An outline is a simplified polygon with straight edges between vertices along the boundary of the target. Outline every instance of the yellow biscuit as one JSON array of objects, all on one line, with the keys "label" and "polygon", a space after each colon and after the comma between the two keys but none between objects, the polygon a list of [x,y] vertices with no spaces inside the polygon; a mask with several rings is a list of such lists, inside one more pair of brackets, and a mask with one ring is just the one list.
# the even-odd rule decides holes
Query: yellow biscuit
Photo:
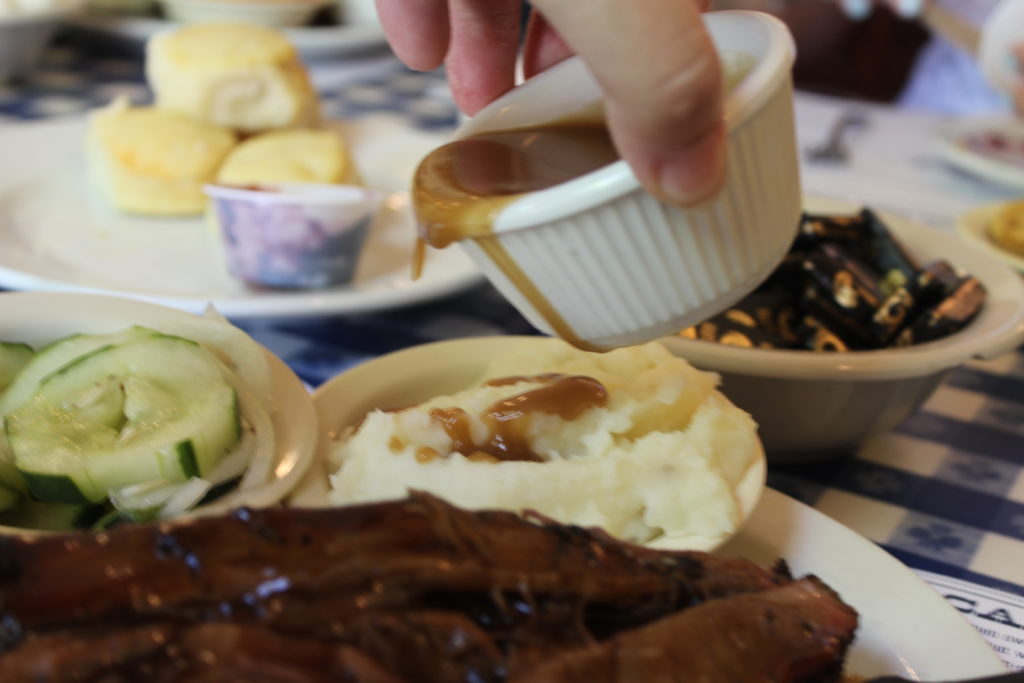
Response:
[{"label": "yellow biscuit", "polygon": [[174,110],[211,123],[249,133],[278,128],[313,125],[319,120],[317,99],[305,69],[293,45],[279,32],[271,28],[248,24],[198,23],[156,35],[147,44],[146,67],[148,81],[155,93],[157,106]]},{"label": "yellow biscuit", "polygon": [[338,134],[328,130],[306,129],[294,129],[266,133],[247,139],[232,151],[217,174],[218,183],[237,185],[298,182],[327,183],[356,183],[358,179],[344,142]]},{"label": "yellow biscuit", "polygon": [[989,226],[989,236],[1000,246],[1017,254],[1024,256],[1024,200],[1010,203],[1003,207]]},{"label": "yellow biscuit", "polygon": [[201,185],[213,180],[218,169],[237,140],[232,132],[176,113],[148,107],[134,108],[122,100],[91,114],[86,146],[91,178],[114,207],[125,212],[152,215],[195,215],[203,212],[206,202]]}]

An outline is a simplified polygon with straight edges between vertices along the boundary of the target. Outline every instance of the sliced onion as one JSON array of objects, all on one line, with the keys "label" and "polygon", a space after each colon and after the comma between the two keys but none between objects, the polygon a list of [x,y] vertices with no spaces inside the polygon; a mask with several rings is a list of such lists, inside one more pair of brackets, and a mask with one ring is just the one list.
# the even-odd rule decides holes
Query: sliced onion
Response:
[{"label": "sliced onion", "polygon": [[186,316],[167,321],[159,326],[163,332],[180,336],[198,342],[215,354],[236,375],[243,378],[263,404],[270,404],[272,392],[272,379],[270,367],[265,350],[245,332],[231,324],[212,307],[208,307],[204,316]]},{"label": "sliced onion", "polygon": [[165,503],[159,513],[159,517],[170,517],[180,515],[194,508],[212,487],[212,483],[204,478],[192,477],[183,484],[178,484],[174,493]]},{"label": "sliced onion", "polygon": [[245,332],[233,325],[210,305],[203,316],[177,317],[157,326],[163,332],[180,336],[195,341],[209,350],[217,357],[223,377],[237,393],[243,431],[238,443],[202,478],[194,478],[184,483],[173,484],[171,490],[164,491],[160,517],[185,513],[195,506],[212,487],[241,475],[238,490],[250,489],[266,485],[272,480],[277,445],[272,417],[272,373],[267,352]]},{"label": "sliced onion", "polygon": [[164,504],[175,495],[182,486],[182,482],[171,482],[165,479],[155,479],[144,482],[127,486],[110,491],[109,496],[112,503],[118,510],[127,511],[141,511],[156,508]]},{"label": "sliced onion", "polygon": [[239,486],[242,490],[262,485],[268,482],[272,473],[276,451],[276,435],[271,417],[269,404],[261,402],[245,382],[227,367],[222,367],[222,373],[237,393],[244,429],[251,434],[252,444],[248,467]]},{"label": "sliced onion", "polygon": [[256,441],[253,431],[243,426],[243,433],[241,438],[226,456],[204,477],[215,485],[222,483],[238,476],[245,472],[251,460]]}]

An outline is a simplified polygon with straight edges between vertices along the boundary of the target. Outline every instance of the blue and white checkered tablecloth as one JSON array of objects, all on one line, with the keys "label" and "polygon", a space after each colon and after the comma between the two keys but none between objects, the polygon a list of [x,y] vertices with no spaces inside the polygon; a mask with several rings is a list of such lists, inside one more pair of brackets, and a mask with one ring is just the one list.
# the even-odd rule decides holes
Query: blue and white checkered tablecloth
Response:
[{"label": "blue and white checkered tablecloth", "polygon": [[[994,360],[970,363],[954,372],[922,409],[889,434],[875,440],[857,454],[812,465],[770,468],[770,485],[809,504],[872,539],[911,567],[959,578],[1024,596],[1024,354],[1015,352]],[[313,386],[362,361],[413,344],[471,335],[536,333],[527,322],[491,288],[485,285],[449,298],[396,311],[284,321],[245,321],[243,326]],[[0,125],[15,125],[14,121],[82,112],[123,93],[140,102],[149,98],[138,62],[124,59],[89,59],[70,47],[54,48],[40,68],[23,82],[0,87]],[[349,118],[384,111],[401,114],[415,127],[443,130],[455,124],[455,109],[435,92],[444,85],[440,74],[414,74],[397,67],[382,76],[322,92],[329,116]]]}]

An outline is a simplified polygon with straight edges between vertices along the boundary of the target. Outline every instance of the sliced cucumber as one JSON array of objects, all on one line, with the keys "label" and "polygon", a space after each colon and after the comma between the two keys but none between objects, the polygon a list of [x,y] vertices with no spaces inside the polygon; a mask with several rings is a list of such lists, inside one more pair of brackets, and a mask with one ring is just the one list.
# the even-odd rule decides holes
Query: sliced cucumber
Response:
[{"label": "sliced cucumber", "polygon": [[[6,342],[0,342],[0,397],[19,373],[31,360],[35,352],[29,344]],[[20,499],[20,492],[25,490],[24,484],[13,463],[13,456],[3,434],[0,432],[0,486],[4,487],[0,492],[0,510],[9,509],[7,491],[13,490],[19,494],[15,497]],[[3,422],[2,415],[0,415],[0,428]]]},{"label": "sliced cucumber", "polygon": [[3,485],[0,485],[0,512],[7,511],[17,507],[23,501],[23,495],[21,491],[15,488]]},{"label": "sliced cucumber", "polygon": [[224,481],[211,487],[199,502],[196,507],[216,501],[227,494],[237,489],[242,477],[238,476]]},{"label": "sliced cucumber", "polygon": [[100,517],[93,523],[91,528],[96,531],[103,531],[127,524],[142,523],[153,521],[158,518],[157,509],[146,511],[124,511],[115,509],[108,512]]},{"label": "sliced cucumber", "polygon": [[208,473],[241,437],[240,416],[235,391],[224,379],[218,360],[211,352],[189,340],[153,332],[137,330],[118,341],[91,339],[92,345],[62,365],[40,374],[35,391],[5,418],[5,429],[16,465],[34,498],[65,503],[103,501],[109,490],[152,480],[182,481]]},{"label": "sliced cucumber", "polygon": [[35,352],[29,344],[6,342],[0,341],[0,393],[2,393],[20,371],[31,359]]},{"label": "sliced cucumber", "polygon": [[9,413],[30,398],[35,392],[41,381],[48,375],[78,358],[106,345],[111,345],[134,339],[157,334],[154,330],[136,326],[117,333],[102,335],[89,335],[83,334],[71,335],[52,342],[40,348],[23,367],[0,397],[0,415]]},{"label": "sliced cucumber", "polygon": [[46,503],[25,499],[16,509],[0,512],[0,524],[20,528],[57,531],[89,528],[106,512],[106,508],[100,505],[80,504]]},{"label": "sliced cucumber", "polygon": [[[17,469],[14,462],[14,457],[6,440],[6,435],[0,432],[0,486],[15,490],[23,493],[27,493],[27,489],[23,479]],[[3,421],[0,417],[0,426],[3,426]],[[0,510],[5,509],[0,506]]]}]

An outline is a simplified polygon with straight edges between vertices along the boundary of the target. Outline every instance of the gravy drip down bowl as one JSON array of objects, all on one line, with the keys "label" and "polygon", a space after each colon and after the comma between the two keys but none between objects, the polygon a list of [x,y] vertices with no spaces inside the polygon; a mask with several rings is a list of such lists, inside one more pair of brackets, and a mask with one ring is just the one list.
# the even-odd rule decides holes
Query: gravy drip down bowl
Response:
[{"label": "gravy drip down bowl", "polygon": [[[634,344],[675,332],[732,304],[758,285],[780,261],[795,235],[801,205],[793,115],[791,68],[795,54],[791,37],[782,22],[758,12],[715,12],[703,16],[715,45],[726,64],[747,63],[751,69],[725,96],[725,119],[728,131],[727,178],[718,195],[690,208],[667,205],[645,191],[625,161],[618,159],[585,174],[544,189],[502,196],[484,196],[479,206],[469,205],[475,217],[483,210],[485,229],[455,230],[444,239],[434,240],[425,215],[444,215],[444,198],[421,197],[419,176],[414,191],[421,228],[434,246],[458,240],[496,287],[538,329],[563,338],[581,348],[604,349]],[[600,88],[581,59],[574,57],[523,83],[481,111],[455,133],[456,141],[499,132],[548,127],[567,122],[602,123]]]}]

